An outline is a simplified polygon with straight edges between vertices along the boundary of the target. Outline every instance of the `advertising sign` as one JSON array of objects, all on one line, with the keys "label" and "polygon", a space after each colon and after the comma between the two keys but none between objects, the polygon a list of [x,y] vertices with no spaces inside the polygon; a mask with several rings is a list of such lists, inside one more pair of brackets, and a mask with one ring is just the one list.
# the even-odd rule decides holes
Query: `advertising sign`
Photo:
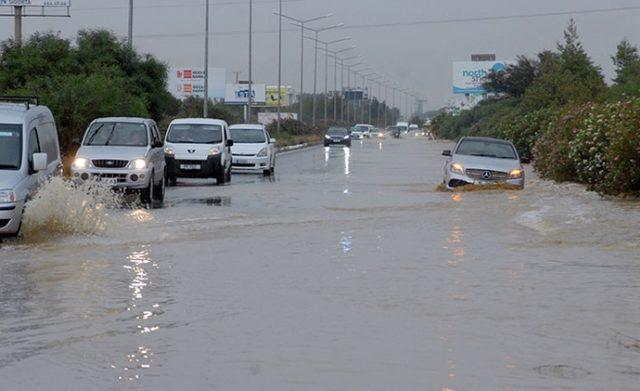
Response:
[{"label": "advertising sign", "polygon": [[[259,112],[258,115],[258,122],[263,125],[267,126],[276,121],[278,117],[277,113],[265,112]],[[281,120],[292,119],[297,119],[297,113],[281,113]]]},{"label": "advertising sign", "polygon": [[354,88],[348,88],[343,90],[343,96],[345,100],[352,101],[359,101],[368,99],[368,90],[366,89]]},{"label": "advertising sign", "polygon": [[486,78],[491,71],[497,72],[501,72],[505,70],[507,65],[514,63],[510,61],[484,61],[480,62],[453,62],[453,94],[482,94],[487,92],[482,86]]},{"label": "advertising sign", "polygon": [[[204,89],[205,75],[204,68],[192,67],[173,67],[169,69],[168,88],[171,94],[180,100],[192,96],[204,97]],[[223,68],[209,68],[209,97],[212,99],[224,99],[226,78],[226,70]]]},{"label": "advertising sign", "polygon": [[[249,100],[248,98],[250,93],[248,84],[227,84],[226,87],[225,100],[225,104],[238,105],[243,105],[247,104]],[[266,100],[266,88],[265,84],[252,84],[252,89],[251,93],[252,97],[252,102],[256,105],[264,105]]]},{"label": "advertising sign", "polygon": [[71,0],[0,0],[0,6],[12,6],[10,7],[19,6],[47,7],[70,7]]},{"label": "advertising sign", "polygon": [[289,106],[290,102],[290,93],[291,87],[285,86],[281,86],[280,89],[276,86],[267,86],[266,89],[266,103],[265,101],[267,107],[277,107],[278,103],[278,94],[282,95],[281,96],[281,106]]}]

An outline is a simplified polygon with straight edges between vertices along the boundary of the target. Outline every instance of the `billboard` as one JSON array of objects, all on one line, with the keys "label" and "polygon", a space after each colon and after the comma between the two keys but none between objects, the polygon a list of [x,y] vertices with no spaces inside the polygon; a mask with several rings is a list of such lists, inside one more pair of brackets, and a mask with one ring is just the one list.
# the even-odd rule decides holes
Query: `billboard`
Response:
[{"label": "billboard", "polygon": [[282,95],[281,96],[281,106],[290,106],[290,101],[291,87],[285,86],[281,86],[280,89],[276,86],[266,86],[266,100],[265,104],[269,107],[277,107],[278,103],[278,94]]},{"label": "billboard", "polygon": [[[168,88],[171,94],[177,98],[182,99],[192,96],[204,97],[204,84],[205,73],[203,67],[173,67],[169,69]],[[221,99],[225,97],[226,69],[222,68],[209,68],[209,97],[213,99]]]},{"label": "billboard", "polygon": [[343,96],[345,100],[352,101],[359,101],[368,99],[368,90],[366,89],[354,88],[347,88],[343,89]]},{"label": "billboard", "polygon": [[[240,105],[244,105],[248,103],[249,91],[249,84],[226,84],[226,92],[224,98],[225,100],[225,104]],[[251,93],[252,97],[252,102],[256,105],[264,105],[266,101],[266,88],[265,84],[252,84],[252,89]]]},{"label": "billboard", "polygon": [[0,0],[0,6],[12,6],[10,7],[19,6],[47,7],[70,7],[71,0]]},{"label": "billboard", "polygon": [[[263,125],[267,126],[276,121],[278,117],[277,113],[265,112],[259,112],[258,115],[258,122]],[[280,117],[282,120],[291,119],[297,119],[297,113],[281,113]]]},{"label": "billboard", "polygon": [[482,61],[478,62],[453,62],[453,94],[483,94],[488,92],[482,86],[486,78],[491,71],[498,72],[504,71],[508,65],[512,64],[512,61]]}]

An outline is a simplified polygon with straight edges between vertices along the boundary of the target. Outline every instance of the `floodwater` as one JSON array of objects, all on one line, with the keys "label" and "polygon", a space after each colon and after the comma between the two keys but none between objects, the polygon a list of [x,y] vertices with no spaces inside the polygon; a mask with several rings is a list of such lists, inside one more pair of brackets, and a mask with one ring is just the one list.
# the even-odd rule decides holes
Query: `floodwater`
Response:
[{"label": "floodwater", "polygon": [[[525,191],[437,192],[443,163],[439,153],[450,145],[406,138],[399,140],[365,140],[349,149],[320,147],[279,155],[276,179],[234,174],[231,186],[217,187],[208,182],[188,181],[168,190],[165,210],[111,209],[96,217],[101,229],[58,229],[0,245],[0,390],[206,390],[434,390],[443,391],[492,390],[636,390],[640,389],[640,204],[631,202],[604,200],[576,185],[558,185],[537,179],[530,171]],[[52,195],[51,207],[64,213],[66,205]]]}]

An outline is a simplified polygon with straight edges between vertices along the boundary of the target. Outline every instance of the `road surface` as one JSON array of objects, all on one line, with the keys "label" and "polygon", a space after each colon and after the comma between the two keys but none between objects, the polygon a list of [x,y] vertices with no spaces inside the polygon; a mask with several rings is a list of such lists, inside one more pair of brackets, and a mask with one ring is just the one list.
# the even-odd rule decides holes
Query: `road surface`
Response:
[{"label": "road surface", "polygon": [[[105,231],[97,235],[63,235],[53,229],[37,238],[0,246],[0,390],[176,390],[560,390],[638,390],[640,382],[640,207],[637,203],[605,200],[574,185],[559,185],[539,180],[530,172],[525,191],[450,193],[436,191],[443,164],[440,152],[451,145],[407,138],[398,140],[356,142],[351,149],[318,147],[279,155],[276,179],[234,175],[232,185],[221,187],[193,180],[168,190],[165,210],[118,209],[107,213]],[[65,208],[51,199],[51,208]]]}]

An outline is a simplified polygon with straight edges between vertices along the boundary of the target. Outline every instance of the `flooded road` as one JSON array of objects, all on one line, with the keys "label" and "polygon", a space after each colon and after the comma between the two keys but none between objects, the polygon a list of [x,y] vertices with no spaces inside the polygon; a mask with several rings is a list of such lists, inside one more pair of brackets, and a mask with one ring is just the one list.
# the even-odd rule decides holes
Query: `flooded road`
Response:
[{"label": "flooded road", "polygon": [[124,390],[257,390],[603,390],[639,390],[640,375],[640,204],[603,200],[575,185],[558,185],[539,180],[530,172],[525,191],[450,193],[435,191],[442,177],[441,151],[450,145],[418,139],[355,142],[352,149],[319,147],[280,155],[275,179],[234,174],[231,186],[217,187],[207,182],[188,181],[168,190],[165,210],[112,210],[106,229],[98,235],[47,235],[37,241],[4,243],[0,249],[0,390]]}]

